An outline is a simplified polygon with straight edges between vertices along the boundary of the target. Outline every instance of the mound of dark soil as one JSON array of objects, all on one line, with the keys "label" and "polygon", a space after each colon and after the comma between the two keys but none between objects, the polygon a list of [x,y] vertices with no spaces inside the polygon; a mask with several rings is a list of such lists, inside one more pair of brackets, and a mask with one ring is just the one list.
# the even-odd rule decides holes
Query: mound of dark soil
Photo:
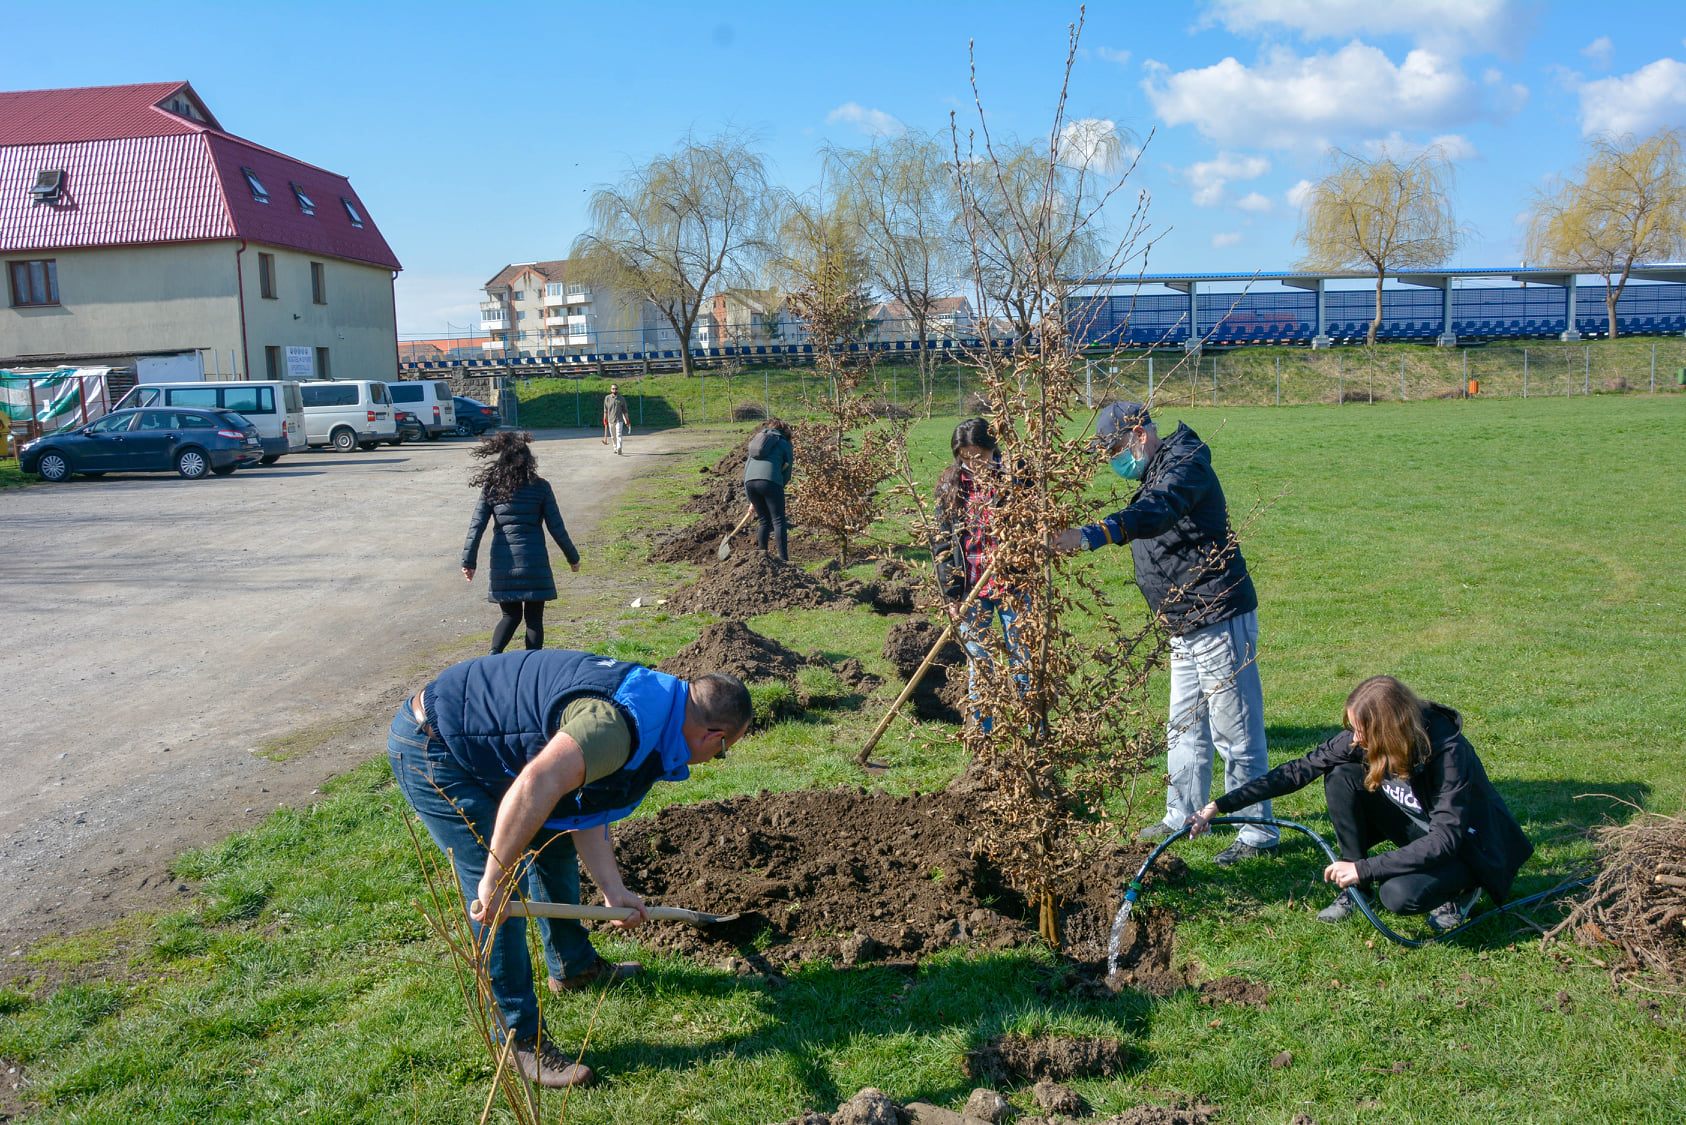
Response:
[{"label": "mound of dark soil", "polygon": [[[720,542],[733,528],[735,520],[705,517],[686,527],[652,536],[649,557],[654,562],[685,562],[707,565],[717,562],[717,549]],[[734,552],[741,551],[747,546],[753,549],[752,534],[740,534],[733,544]]]},{"label": "mound of dark soil", "polygon": [[[1166,998],[1189,986],[1191,982],[1186,972],[1175,969],[1173,963],[1175,920],[1168,910],[1154,907],[1138,907],[1127,926],[1121,944],[1118,973],[1106,984],[1115,989],[1128,987],[1158,998]],[[1110,935],[1110,918],[1104,940]]]},{"label": "mound of dark soil", "polygon": [[1118,1040],[1110,1038],[1095,1039],[1057,1036],[1027,1037],[1014,1033],[994,1038],[966,1055],[962,1068],[967,1077],[999,1084],[1019,1084],[1039,1080],[1065,1080],[1082,1077],[1109,1077],[1119,1072],[1127,1060],[1127,1052]]},{"label": "mound of dark soil", "polygon": [[740,619],[779,609],[820,607],[832,601],[832,595],[800,567],[751,549],[734,553],[728,561],[715,563],[691,583],[679,588],[670,598],[669,611],[684,613],[703,611]]},{"label": "mound of dark soil", "polygon": [[[953,723],[962,722],[966,698],[966,658],[964,649],[951,638],[943,646],[908,702],[914,712],[921,719]],[[892,663],[904,680],[915,672],[942,631],[941,627],[924,618],[912,618],[898,623],[889,630],[883,651],[884,657]]]},{"label": "mound of dark soil", "polygon": [[[974,825],[983,814],[972,795],[949,792],[903,797],[844,788],[771,794],[665,808],[653,818],[627,823],[617,828],[617,853],[631,885],[648,899],[715,913],[741,913],[739,921],[712,927],[657,926],[642,931],[641,938],[660,948],[759,970],[821,958],[845,964],[915,958],[958,943],[998,949],[1039,942],[1034,913],[1006,886],[997,868],[970,849]],[[1060,921],[1066,951],[1075,959],[1102,971],[1112,916],[1140,857],[1121,852],[1099,859],[1063,905]],[[1179,864],[1161,864],[1149,879],[1176,879],[1187,869]]]},{"label": "mound of dark soil", "polygon": [[733,521],[740,516],[747,502],[742,487],[742,477],[747,456],[745,445],[740,442],[712,465],[700,469],[702,489],[683,505],[683,510],[711,517],[721,516],[729,509],[735,509],[732,514]]},{"label": "mound of dark soil", "polygon": [[714,672],[723,672],[735,675],[747,682],[774,680],[794,684],[797,673],[805,662],[801,656],[773,640],[755,632],[739,621],[729,620],[707,626],[696,641],[680,650],[657,666],[658,670],[688,679]]}]

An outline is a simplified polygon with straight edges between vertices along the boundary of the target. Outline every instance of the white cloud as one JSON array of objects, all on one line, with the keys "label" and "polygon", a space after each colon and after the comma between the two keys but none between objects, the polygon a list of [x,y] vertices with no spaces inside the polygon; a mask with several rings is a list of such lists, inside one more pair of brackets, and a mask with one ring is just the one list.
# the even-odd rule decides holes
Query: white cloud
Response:
[{"label": "white cloud", "polygon": [[1295,209],[1301,209],[1314,186],[1311,180],[1301,179],[1285,192],[1285,199],[1289,206]]},{"label": "white cloud", "polygon": [[1214,248],[1224,248],[1238,244],[1242,239],[1242,235],[1238,232],[1220,232],[1212,236],[1211,243]]},{"label": "white cloud", "polygon": [[1220,23],[1234,33],[1258,33],[1274,27],[1286,28],[1306,39],[1341,39],[1363,35],[1401,35],[1450,53],[1504,46],[1515,39],[1518,25],[1526,22],[1508,0],[1412,0],[1408,3],[1378,3],[1373,0],[1213,0],[1207,21]]},{"label": "white cloud", "polygon": [[1221,151],[1214,160],[1195,163],[1183,170],[1182,176],[1193,189],[1192,200],[1197,206],[1208,207],[1215,206],[1222,202],[1225,187],[1231,180],[1253,180],[1269,171],[1270,163],[1266,158],[1254,155],[1235,156]]},{"label": "white cloud", "polygon": [[1424,142],[1407,139],[1397,129],[1384,137],[1367,139],[1363,143],[1362,148],[1373,157],[1386,156],[1396,160],[1411,160],[1431,148],[1437,148],[1445,159],[1452,162],[1471,159],[1479,155],[1478,150],[1467,138],[1459,134],[1440,134]]},{"label": "white cloud", "polygon": [[1102,46],[1095,48],[1095,54],[1103,60],[1120,65],[1126,65],[1132,57],[1132,52],[1128,50],[1120,50]]},{"label": "white cloud", "polygon": [[1616,136],[1627,134],[1644,135],[1659,127],[1686,124],[1686,62],[1662,57],[1631,73],[1588,82],[1580,87],[1582,131],[1584,135],[1606,134]]},{"label": "white cloud", "polygon": [[869,136],[895,136],[905,131],[905,126],[899,119],[884,111],[866,107],[852,101],[842,104],[830,111],[825,119],[828,124],[850,124]]},{"label": "white cloud", "polygon": [[1255,213],[1265,213],[1271,211],[1274,206],[1273,201],[1268,197],[1258,192],[1251,192],[1236,201],[1234,205],[1239,210]]},{"label": "white cloud", "polygon": [[1613,43],[1609,36],[1599,36],[1580,51],[1581,54],[1603,69],[1607,69],[1610,65],[1613,53]]},{"label": "white cloud", "polygon": [[1361,136],[1385,129],[1437,129],[1507,109],[1527,94],[1524,87],[1503,87],[1502,76],[1485,94],[1448,58],[1424,49],[1411,50],[1397,66],[1378,48],[1353,40],[1335,52],[1301,56],[1286,48],[1268,49],[1254,67],[1230,57],[1208,67],[1173,72],[1164,67],[1150,68],[1142,84],[1158,115],[1170,125],[1191,124],[1216,143],[1286,149],[1318,149],[1341,137]]},{"label": "white cloud", "polygon": [[1125,141],[1112,119],[1083,118],[1067,122],[1061,129],[1059,143],[1063,164],[1109,174],[1119,171],[1122,165],[1134,159],[1137,150]]}]

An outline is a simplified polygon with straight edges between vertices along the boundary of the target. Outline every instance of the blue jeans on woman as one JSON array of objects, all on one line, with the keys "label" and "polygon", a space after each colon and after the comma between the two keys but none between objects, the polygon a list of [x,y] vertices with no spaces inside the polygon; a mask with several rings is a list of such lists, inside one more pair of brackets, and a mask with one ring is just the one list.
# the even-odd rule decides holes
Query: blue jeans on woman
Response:
[{"label": "blue jeans on woman", "polygon": [[[983,640],[998,618],[1009,668],[1023,667],[1027,656],[1020,642],[1017,626],[1018,612],[1008,608],[1005,602],[997,598],[977,597],[962,618],[956,630],[967,654],[968,698],[974,705],[973,714],[982,733],[989,734],[993,727],[993,718],[982,714],[975,708],[980,662],[993,665],[993,655]],[[1022,696],[1028,689],[1028,675],[1016,671],[1013,676]]]},{"label": "blue jeans on woman", "polygon": [[[399,707],[389,730],[388,758],[399,788],[434,841],[452,862],[465,902],[477,897],[498,808],[498,798],[457,763],[441,739],[421,727],[407,698]],[[486,955],[486,969],[502,1025],[520,1042],[530,1041],[539,1031],[539,1010],[523,917],[505,917]],[[531,844],[522,891],[530,900],[578,903],[580,887],[576,852],[570,835],[541,829]],[[552,976],[560,978],[590,969],[599,958],[578,921],[545,919],[541,921],[547,963]],[[471,921],[478,941],[484,942],[485,927]]]}]

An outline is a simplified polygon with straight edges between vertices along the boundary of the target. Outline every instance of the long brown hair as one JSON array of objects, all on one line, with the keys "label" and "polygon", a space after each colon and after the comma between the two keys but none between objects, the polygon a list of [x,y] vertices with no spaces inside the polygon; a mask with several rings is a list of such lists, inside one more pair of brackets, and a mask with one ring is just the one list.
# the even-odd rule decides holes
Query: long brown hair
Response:
[{"label": "long brown hair", "polygon": [[485,436],[471,452],[472,456],[482,461],[470,477],[469,485],[481,489],[484,496],[492,503],[507,502],[513,493],[538,478],[536,459],[530,448],[531,433],[500,431]]},{"label": "long brown hair", "polygon": [[1349,731],[1356,726],[1364,734],[1361,746],[1367,761],[1365,787],[1374,792],[1389,774],[1397,778],[1407,778],[1428,759],[1430,746],[1424,720],[1425,704],[1412,690],[1394,677],[1380,675],[1368,678],[1355,687],[1346,700],[1343,722]]}]

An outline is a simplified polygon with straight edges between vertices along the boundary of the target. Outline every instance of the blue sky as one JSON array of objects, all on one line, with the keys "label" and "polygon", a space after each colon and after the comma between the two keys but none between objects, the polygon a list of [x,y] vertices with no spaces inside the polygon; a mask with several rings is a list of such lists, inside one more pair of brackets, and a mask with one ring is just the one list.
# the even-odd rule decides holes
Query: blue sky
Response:
[{"label": "blue sky", "polygon": [[[979,78],[992,129],[1028,137],[1047,133],[1074,5],[1029,2],[669,3],[473,5],[359,3],[247,5],[83,3],[70,8],[8,2],[5,19],[12,50],[2,83],[12,89],[189,79],[229,130],[350,177],[407,269],[397,284],[401,334],[439,334],[475,319],[479,286],[506,262],[563,256],[583,223],[588,190],[694,132],[731,127],[752,133],[781,183],[799,190],[815,181],[821,144],[866,145],[875,133],[905,127],[946,130],[951,110],[973,123],[966,44],[975,39]],[[1686,20],[1678,3],[1533,3],[1511,0],[1212,0],[1200,3],[1092,3],[1071,93],[1070,116],[1108,121],[1148,145],[1131,185],[1151,192],[1156,270],[1281,269],[1297,257],[1295,188],[1324,170],[1327,146],[1405,151],[1437,140],[1455,158],[1457,218],[1472,232],[1459,265],[1511,264],[1520,260],[1518,216],[1547,177],[1573,169],[1588,135],[1686,124]],[[64,21],[72,14],[82,29],[69,44]]]}]

